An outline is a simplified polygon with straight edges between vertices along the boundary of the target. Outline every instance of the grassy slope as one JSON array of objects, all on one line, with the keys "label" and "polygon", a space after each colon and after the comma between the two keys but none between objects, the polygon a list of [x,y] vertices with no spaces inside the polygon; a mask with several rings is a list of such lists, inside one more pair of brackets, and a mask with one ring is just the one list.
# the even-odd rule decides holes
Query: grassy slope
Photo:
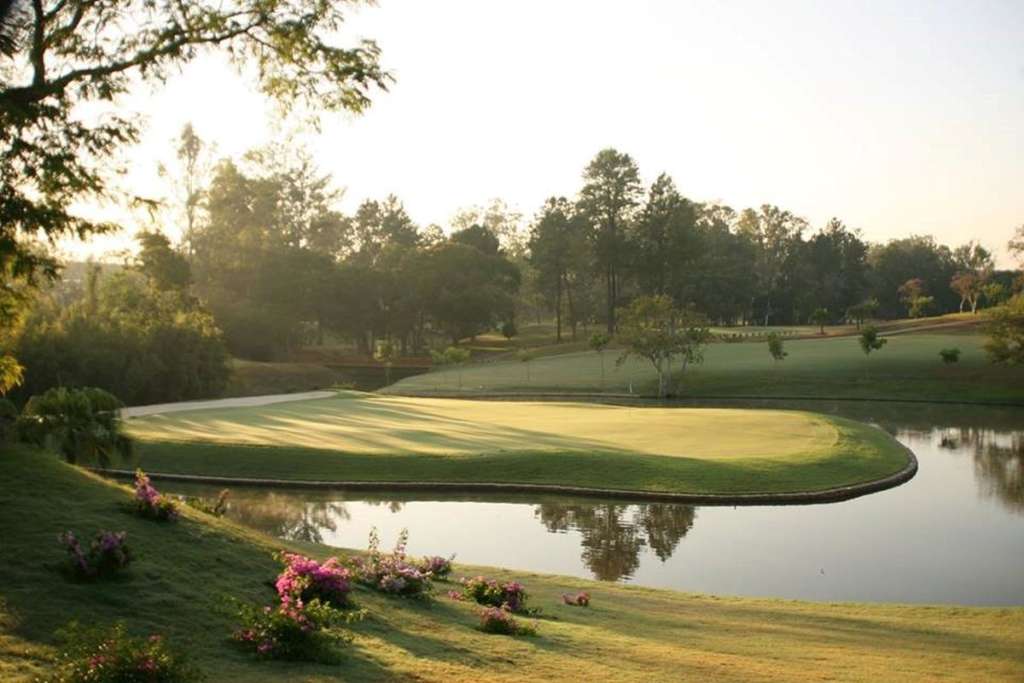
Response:
[{"label": "grassy slope", "polygon": [[[28,680],[45,670],[54,630],[73,618],[102,623],[122,619],[137,633],[162,632],[184,647],[214,681],[442,680],[447,681],[574,679],[620,681],[700,679],[763,681],[821,678],[848,680],[909,679],[1018,680],[1024,668],[1024,610],[814,603],[709,597],[520,573],[513,577],[526,582],[532,601],[551,617],[538,621],[539,637],[520,639],[484,635],[473,629],[474,608],[441,598],[426,604],[386,599],[361,591],[357,600],[373,615],[358,626],[349,659],[338,667],[258,662],[231,648],[225,639],[233,623],[222,607],[227,596],[268,602],[272,595],[264,583],[276,570],[269,554],[282,543],[189,510],[178,524],[161,524],[140,519],[120,511],[129,492],[62,464],[42,452],[7,447],[0,456],[0,681]],[[127,530],[138,559],[126,580],[103,584],[67,584],[52,567],[63,555],[54,538],[67,527],[86,534],[98,528]],[[594,606],[588,610],[558,605],[559,593],[579,589],[591,591]],[[322,557],[330,551],[321,546],[299,548]],[[513,578],[506,570],[485,570],[491,575]],[[457,567],[457,572],[478,572],[479,568]]]},{"label": "grassy slope", "polygon": [[[724,396],[888,398],[1010,402],[1024,403],[1024,367],[1010,368],[988,364],[982,346],[985,337],[975,332],[911,332],[890,336],[886,346],[866,359],[861,351],[856,337],[847,337],[786,341],[787,359],[774,364],[764,343],[717,343],[707,347],[704,364],[688,369],[679,388],[681,396]],[[593,351],[538,358],[528,363],[513,361],[480,364],[407,378],[384,390],[389,393],[496,391],[543,392],[578,391],[653,392],[656,375],[647,361],[631,360],[616,368],[617,351],[604,352],[605,381],[601,379],[601,357]],[[959,347],[962,353],[960,363],[948,367],[939,360],[940,348]]]},{"label": "grassy slope", "polygon": [[335,480],[541,483],[617,489],[710,493],[816,490],[883,477],[906,465],[906,451],[884,432],[855,422],[798,412],[655,408],[640,409],[579,403],[504,403],[385,397],[344,392],[335,398],[254,407],[183,412],[130,420],[128,431],[140,441],[140,461],[148,471],[266,478]]}]

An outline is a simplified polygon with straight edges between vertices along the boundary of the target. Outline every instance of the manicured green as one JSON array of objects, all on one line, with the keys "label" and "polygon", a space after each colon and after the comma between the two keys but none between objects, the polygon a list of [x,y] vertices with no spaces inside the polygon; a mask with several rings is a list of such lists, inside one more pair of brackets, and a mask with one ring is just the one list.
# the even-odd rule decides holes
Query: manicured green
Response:
[{"label": "manicured green", "polygon": [[[688,368],[675,389],[680,396],[707,397],[751,396],[766,397],[814,397],[999,402],[1024,403],[1024,366],[1011,367],[990,365],[982,347],[985,337],[976,331],[903,333],[887,336],[887,346],[865,358],[855,336],[785,341],[786,360],[775,363],[765,342],[718,343],[707,346],[704,364]],[[610,348],[605,354],[605,381],[602,389],[600,356],[592,351],[534,358],[528,377],[523,364],[515,361],[474,364],[462,368],[461,390],[456,372],[445,370],[408,378],[382,390],[386,393],[559,392],[627,392],[654,394],[658,377],[649,362],[632,359],[617,368],[613,361],[620,353]],[[938,352],[956,346],[963,352],[957,365],[943,364]]]},{"label": "manicured green", "polygon": [[[27,681],[45,672],[53,652],[54,631],[72,618],[95,624],[125,620],[131,632],[144,636],[157,631],[184,648],[213,681],[380,681],[409,679],[446,682],[568,680],[635,681],[670,680],[828,680],[933,679],[975,681],[1017,680],[1024,667],[1024,610],[1017,608],[979,608],[809,603],[777,600],[721,598],[592,582],[561,577],[456,565],[456,576],[483,574],[526,583],[532,605],[542,607],[547,618],[526,620],[536,624],[539,636],[519,639],[477,632],[475,607],[447,600],[443,583],[429,603],[386,598],[357,589],[356,600],[371,616],[357,625],[348,659],[334,666],[257,661],[232,647],[227,638],[235,623],[225,605],[229,597],[269,603],[273,593],[266,583],[278,569],[270,554],[282,545],[320,557],[339,552],[314,545],[286,544],[186,508],[180,522],[162,525],[121,511],[130,492],[58,461],[52,454],[10,446],[0,450],[0,548],[0,681]],[[87,534],[99,528],[126,530],[137,557],[125,580],[93,584],[68,583],[53,567],[63,558],[55,536],[68,528]],[[580,590],[591,593],[591,608],[561,606],[560,593]]]},{"label": "manicured green", "polygon": [[857,422],[796,411],[713,409],[635,408],[584,403],[507,402],[398,397],[342,392],[335,397],[254,407],[207,409],[130,419],[128,432],[137,438],[141,464],[147,471],[283,479],[370,481],[475,482],[550,484],[614,489],[692,493],[730,493],[811,491],[881,478],[905,467],[908,457],[904,448],[882,431]]}]

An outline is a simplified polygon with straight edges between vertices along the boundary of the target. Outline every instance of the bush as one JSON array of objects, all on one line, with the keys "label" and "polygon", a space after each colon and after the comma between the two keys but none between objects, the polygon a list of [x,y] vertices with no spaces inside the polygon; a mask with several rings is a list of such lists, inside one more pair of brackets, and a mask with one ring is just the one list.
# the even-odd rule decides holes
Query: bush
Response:
[{"label": "bush", "polygon": [[479,629],[485,633],[509,635],[536,635],[536,629],[531,625],[525,624],[515,619],[509,610],[499,607],[487,607],[479,613],[480,618]]},{"label": "bush", "polygon": [[351,573],[348,568],[341,566],[337,558],[330,558],[322,564],[310,558],[297,554],[282,552],[276,557],[285,564],[285,568],[275,581],[275,586],[282,605],[315,600],[337,607],[345,607],[350,605]]},{"label": "bush", "polygon": [[382,554],[379,549],[379,537],[375,528],[370,534],[367,556],[353,559],[351,564],[355,580],[368,587],[387,594],[415,597],[425,596],[431,589],[431,576],[406,560],[405,549],[408,537],[407,529],[402,531],[393,552],[389,555]]},{"label": "bush", "polygon": [[56,387],[29,399],[18,421],[18,430],[23,438],[39,445],[54,448],[71,464],[83,459],[93,461],[106,468],[111,458],[115,454],[127,459],[132,453],[132,442],[121,431],[119,409],[123,406],[115,396],[103,390],[89,387],[74,389]]},{"label": "bush", "polygon": [[437,556],[431,556],[422,558],[416,566],[422,572],[430,575],[431,578],[443,581],[447,579],[453,569],[452,563],[454,555],[448,558]]},{"label": "bush", "polygon": [[99,531],[96,535],[87,551],[83,550],[79,541],[73,532],[69,530],[58,536],[58,540],[65,548],[69,556],[65,566],[66,571],[75,578],[88,580],[106,578],[115,574],[128,567],[132,560],[132,554],[126,542],[126,532]]},{"label": "bush", "polygon": [[581,591],[574,595],[568,594],[562,594],[562,600],[564,604],[572,606],[588,607],[590,602],[590,597],[588,593]]},{"label": "bush", "polygon": [[948,348],[940,350],[939,354],[942,360],[946,364],[952,364],[958,362],[959,358],[961,352],[959,348]]},{"label": "bush", "polygon": [[238,607],[238,615],[242,625],[233,635],[233,640],[243,648],[263,658],[328,663],[336,663],[341,659],[337,646],[351,641],[351,636],[336,627],[362,618],[362,612],[343,613],[316,599],[307,602],[301,600],[260,608],[243,604]]},{"label": "bush", "polygon": [[141,516],[161,521],[175,521],[179,515],[178,503],[170,497],[159,493],[152,485],[149,478],[141,469],[137,469],[135,477],[135,512]]},{"label": "bush", "polygon": [[480,576],[462,580],[463,596],[468,599],[472,599],[479,604],[505,608],[512,612],[525,612],[527,596],[524,586],[517,582],[509,582],[503,583]]},{"label": "bush", "polygon": [[187,683],[204,680],[204,676],[180,654],[171,650],[161,636],[153,635],[147,638],[130,637],[124,625],[120,623],[112,627],[94,627],[86,629],[73,622],[59,633],[66,643],[57,656],[56,671],[48,680],[54,683],[121,683],[128,682],[163,683]]}]

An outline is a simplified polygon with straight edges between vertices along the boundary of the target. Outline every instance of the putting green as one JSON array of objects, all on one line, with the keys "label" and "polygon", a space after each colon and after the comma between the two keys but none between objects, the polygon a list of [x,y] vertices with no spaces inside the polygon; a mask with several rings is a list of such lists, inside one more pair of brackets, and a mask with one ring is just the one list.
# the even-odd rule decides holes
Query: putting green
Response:
[{"label": "putting green", "polygon": [[332,449],[350,453],[461,454],[502,451],[622,451],[654,455],[730,459],[754,456],[777,459],[828,454],[840,438],[836,427],[823,417],[800,412],[709,409],[634,408],[586,403],[510,402],[390,397],[340,394],[337,398],[303,401],[255,407],[215,409],[153,416],[131,421],[131,434],[144,440],[189,441]]},{"label": "putting green", "polygon": [[155,472],[296,480],[526,483],[642,491],[709,493],[821,490],[874,480],[898,472],[908,464],[907,451],[882,431],[855,422],[804,412],[768,410],[645,408],[580,403],[504,402],[399,397],[343,392],[332,398],[151,415],[129,420],[129,432],[141,442],[141,464]]}]

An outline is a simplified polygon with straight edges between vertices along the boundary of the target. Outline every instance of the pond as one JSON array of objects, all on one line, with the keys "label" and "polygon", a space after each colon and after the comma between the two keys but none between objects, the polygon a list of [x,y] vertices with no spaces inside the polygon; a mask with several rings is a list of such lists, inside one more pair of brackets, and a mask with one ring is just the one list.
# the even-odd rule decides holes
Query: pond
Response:
[{"label": "pond", "polygon": [[[788,403],[784,406],[835,413],[880,425],[915,452],[921,465],[916,478],[899,487],[845,502],[822,505],[727,507],[640,503],[547,495],[454,495],[422,493],[245,489],[232,488],[229,517],[275,536],[353,548],[364,548],[371,528],[377,528],[386,547],[406,527],[412,554],[456,554],[456,561],[706,593],[832,601],[872,601],[998,605],[1024,605],[1024,409],[940,406],[923,404],[815,402],[811,404]],[[169,492],[215,496],[214,488],[164,484]],[[716,401],[716,405],[752,405]]]}]

